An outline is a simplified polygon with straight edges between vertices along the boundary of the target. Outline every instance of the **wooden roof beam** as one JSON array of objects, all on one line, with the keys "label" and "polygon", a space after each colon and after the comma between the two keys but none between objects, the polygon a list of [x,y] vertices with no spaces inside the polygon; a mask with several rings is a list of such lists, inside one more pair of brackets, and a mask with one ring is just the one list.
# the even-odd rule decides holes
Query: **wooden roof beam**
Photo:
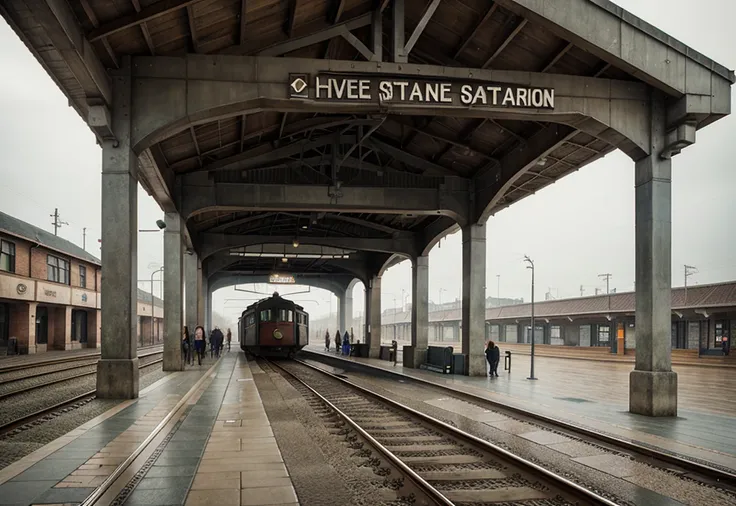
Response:
[{"label": "wooden roof beam", "polygon": [[93,30],[87,36],[88,40],[92,42],[100,39],[104,37],[138,25],[184,8],[200,0],[162,0],[144,8],[139,12],[132,13],[121,17],[104,24]]},{"label": "wooden roof beam", "polygon": [[186,8],[187,12],[188,23],[190,31],[193,51],[195,53],[199,53],[199,45],[195,23],[195,19],[192,5],[188,5]]},{"label": "wooden roof beam", "polygon": [[[413,126],[403,124],[417,134],[424,135],[440,142],[452,145],[452,146],[470,151],[480,156],[489,160],[497,160],[490,155],[477,150],[466,144],[431,133],[424,129],[420,129]],[[477,127],[472,130],[475,131]]]},{"label": "wooden roof beam", "polygon": [[[151,35],[145,22],[140,25],[142,33],[150,52],[152,56],[155,56],[155,47],[153,43]],[[132,0],[132,3],[136,12],[140,12],[142,9],[139,0]]]},{"label": "wooden roof beam", "polygon": [[558,52],[555,56],[540,72],[544,73],[550,70],[568,51],[574,47],[574,43],[568,43],[562,50]]},{"label": "wooden roof beam", "polygon": [[304,36],[292,39],[273,45],[258,52],[258,56],[278,56],[342,35],[343,31],[347,29],[348,31],[371,24],[372,14],[368,13],[344,22],[314,32]]},{"label": "wooden roof beam", "polygon": [[502,52],[513,40],[516,36],[525,26],[529,21],[526,19],[522,19],[517,25],[514,29],[493,54],[483,65],[481,68],[484,69],[488,67]]},{"label": "wooden roof beam", "polygon": [[374,52],[370,50],[366,45],[344,26],[342,27],[340,35],[349,43],[361,54],[365,57],[367,61],[378,61]]},{"label": "wooden roof beam", "polygon": [[240,5],[239,35],[239,44],[244,45],[246,41],[246,37],[247,33],[246,28],[247,18],[246,14],[247,0],[241,0]]},{"label": "wooden roof beam", "polygon": [[392,157],[410,166],[421,170],[425,172],[431,172],[440,175],[458,176],[455,172],[437,164],[414,155],[403,150],[381,141],[373,137],[365,141],[367,145]]},{"label": "wooden roof beam", "polygon": [[436,10],[441,0],[432,0],[423,15],[403,49],[403,55],[408,56]]},{"label": "wooden roof beam", "polygon": [[298,5],[298,0],[290,0],[290,5],[288,18],[284,28],[285,33],[291,38],[292,36],[296,21],[296,16]]},{"label": "wooden roof beam", "polygon": [[[96,28],[99,26],[99,21],[91,6],[87,0],[80,0],[81,5],[92,25]],[[116,68],[120,68],[120,63],[118,58],[116,54],[112,48],[107,38],[103,38],[101,41],[104,48]]]},{"label": "wooden roof beam", "polygon": [[456,51],[454,55],[453,59],[457,59],[458,57],[467,46],[474,38],[477,34],[480,29],[490,18],[497,9],[499,5],[495,2],[493,2],[482,19],[478,22],[473,30],[469,36],[465,39],[461,45]]},{"label": "wooden roof beam", "polygon": [[389,234],[397,234],[401,232],[397,229],[366,220],[340,214],[326,214],[323,219],[332,219],[369,228]]}]

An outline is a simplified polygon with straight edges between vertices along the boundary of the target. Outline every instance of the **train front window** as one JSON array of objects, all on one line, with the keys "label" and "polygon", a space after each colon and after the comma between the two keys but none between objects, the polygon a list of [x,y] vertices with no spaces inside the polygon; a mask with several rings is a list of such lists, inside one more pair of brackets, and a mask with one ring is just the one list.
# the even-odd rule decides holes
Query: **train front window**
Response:
[{"label": "train front window", "polygon": [[271,310],[262,310],[260,313],[260,321],[263,322],[267,322],[272,321]]},{"label": "train front window", "polygon": [[279,312],[279,322],[291,322],[293,321],[293,317],[292,312],[291,310],[284,309],[280,309]]}]

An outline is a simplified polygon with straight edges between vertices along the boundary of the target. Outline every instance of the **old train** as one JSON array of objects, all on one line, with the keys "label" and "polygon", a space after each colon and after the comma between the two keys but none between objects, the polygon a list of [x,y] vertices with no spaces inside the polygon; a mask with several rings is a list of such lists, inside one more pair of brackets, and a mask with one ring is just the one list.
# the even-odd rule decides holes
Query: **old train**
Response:
[{"label": "old train", "polygon": [[240,347],[243,351],[261,356],[292,356],[308,343],[309,315],[303,308],[292,301],[282,298],[277,291],[272,296],[261,300],[247,307],[243,312],[238,322],[238,331]]}]

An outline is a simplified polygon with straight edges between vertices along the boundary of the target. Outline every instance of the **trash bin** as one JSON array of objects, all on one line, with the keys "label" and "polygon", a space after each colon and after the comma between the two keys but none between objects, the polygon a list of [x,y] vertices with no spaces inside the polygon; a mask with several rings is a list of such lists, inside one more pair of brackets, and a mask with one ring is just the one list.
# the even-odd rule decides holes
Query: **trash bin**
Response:
[{"label": "trash bin", "polygon": [[18,347],[17,338],[13,337],[10,337],[8,341],[7,350],[7,355],[17,355],[18,353]]},{"label": "trash bin", "polygon": [[508,370],[509,374],[511,371],[511,351],[507,351],[505,352],[504,363],[504,370]]}]

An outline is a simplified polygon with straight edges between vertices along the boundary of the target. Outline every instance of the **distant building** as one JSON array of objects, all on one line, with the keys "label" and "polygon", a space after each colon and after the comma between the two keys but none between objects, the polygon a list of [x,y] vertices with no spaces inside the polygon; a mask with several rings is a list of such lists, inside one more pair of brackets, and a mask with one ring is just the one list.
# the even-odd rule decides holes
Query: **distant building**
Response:
[{"label": "distant building", "polygon": [[[0,348],[6,348],[10,338],[16,338],[20,353],[35,353],[50,350],[62,350],[100,347],[101,309],[101,261],[73,243],[4,213],[0,212]],[[139,345],[162,341],[163,332],[163,305],[161,299],[155,298],[155,313],[153,317],[153,336],[151,336],[151,295],[138,289],[138,327]]]}]

